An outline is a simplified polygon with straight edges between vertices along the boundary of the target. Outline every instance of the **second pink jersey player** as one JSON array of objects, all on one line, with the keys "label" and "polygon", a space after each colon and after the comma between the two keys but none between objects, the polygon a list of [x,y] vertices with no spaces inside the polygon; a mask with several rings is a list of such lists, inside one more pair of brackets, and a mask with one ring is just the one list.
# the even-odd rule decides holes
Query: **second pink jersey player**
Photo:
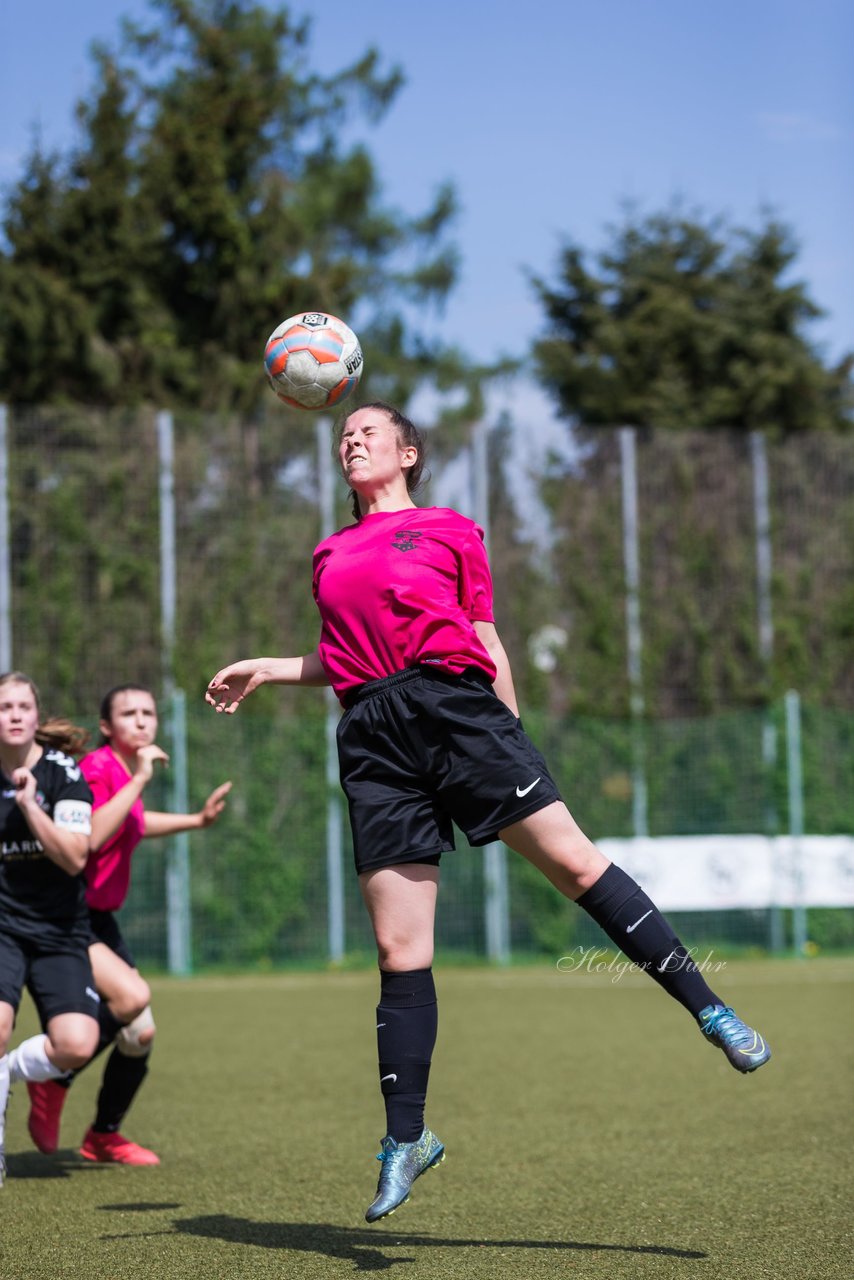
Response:
[{"label": "second pink jersey player", "polygon": [[[85,870],[87,905],[97,911],[118,911],[124,903],[129,890],[132,854],[144,836],[145,821],[143,800],[140,796],[133,804],[127,816],[118,829],[101,847],[90,853]],[[128,783],[130,775],[126,766],[119,760],[109,744],[105,744],[83,757],[80,767],[93,793],[93,810],[100,808]]]}]

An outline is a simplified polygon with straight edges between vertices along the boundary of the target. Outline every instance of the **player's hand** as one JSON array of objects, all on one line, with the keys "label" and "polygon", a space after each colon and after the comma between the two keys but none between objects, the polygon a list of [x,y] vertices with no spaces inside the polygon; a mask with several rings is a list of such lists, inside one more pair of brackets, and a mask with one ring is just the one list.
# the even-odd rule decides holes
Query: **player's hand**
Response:
[{"label": "player's hand", "polygon": [[34,801],[36,794],[36,780],[34,774],[24,765],[12,771],[11,779],[16,791],[15,799],[17,804],[23,808]]},{"label": "player's hand", "polygon": [[220,670],[209,683],[205,695],[205,700],[219,713],[233,714],[241,702],[263,682],[262,670],[253,659],[238,662]]},{"label": "player's hand", "polygon": [[141,778],[147,783],[152,777],[155,763],[159,762],[165,765],[169,764],[169,756],[163,749],[156,744],[149,744],[138,749],[136,756],[135,776]]},{"label": "player's hand", "polygon": [[226,804],[225,798],[232,787],[232,781],[227,781],[218,787],[210,794],[200,812],[202,827],[206,827],[217,820]]}]

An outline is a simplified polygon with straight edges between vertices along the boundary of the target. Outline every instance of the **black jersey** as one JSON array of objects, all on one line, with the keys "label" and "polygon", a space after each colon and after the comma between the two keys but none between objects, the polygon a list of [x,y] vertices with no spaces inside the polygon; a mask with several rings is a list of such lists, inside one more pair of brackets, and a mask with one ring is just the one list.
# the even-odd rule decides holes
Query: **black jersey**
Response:
[{"label": "black jersey", "polygon": [[[31,831],[16,801],[16,791],[8,778],[0,773],[0,929],[24,935],[36,935],[43,939],[67,937],[69,933],[88,930],[84,873],[72,876],[47,856],[40,842]],[[59,750],[47,748],[31,770],[36,780],[36,794],[40,807],[62,829],[88,835],[91,830],[92,793],[76,761]]]}]

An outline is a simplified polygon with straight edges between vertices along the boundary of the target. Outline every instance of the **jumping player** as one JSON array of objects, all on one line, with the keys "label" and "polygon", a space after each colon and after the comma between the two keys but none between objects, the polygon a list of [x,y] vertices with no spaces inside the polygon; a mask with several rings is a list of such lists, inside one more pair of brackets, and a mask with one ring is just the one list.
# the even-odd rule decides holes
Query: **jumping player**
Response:
[{"label": "jumping player", "polygon": [[345,710],[337,732],[341,777],[348,800],[359,882],[375,934],[381,975],[377,1027],[380,1085],[385,1100],[387,1131],[381,1142],[379,1184],[365,1219],[376,1222],[407,1200],[413,1180],[445,1158],[443,1145],[424,1123],[424,1106],[438,1019],[432,967],[434,919],[441,854],[454,848],[451,822],[455,821],[475,847],[499,839],[533,863],[566,897],[576,901],[623,951],[690,1012],[709,1041],[741,1072],[754,1071],[771,1057],[767,1045],[711,989],[666,920],[636,882],[601,853],[579,829],[559,795],[544,760],[521,727],[509,663],[494,624],[491,579],[480,528],[453,510],[416,507],[413,499],[423,468],[423,439],[410,421],[390,405],[373,402],[350,413],[340,426],[337,457],[352,494],[355,522],[326,539],[314,551],[313,591],[323,621],[317,651],[299,658],[254,658],[227,665],[212,678],[205,699],[220,712],[232,713],[262,683],[332,685]]}]

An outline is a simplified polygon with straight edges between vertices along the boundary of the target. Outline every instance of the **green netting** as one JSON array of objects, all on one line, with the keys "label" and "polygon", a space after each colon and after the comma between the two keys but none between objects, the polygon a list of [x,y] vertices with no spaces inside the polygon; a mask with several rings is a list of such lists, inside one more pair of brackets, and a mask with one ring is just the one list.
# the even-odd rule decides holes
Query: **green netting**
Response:
[{"label": "green netting", "polygon": [[[234,717],[217,717],[201,703],[188,709],[191,805],[200,805],[208,791],[228,776],[234,784],[226,813],[216,826],[190,836],[193,962],[195,967],[256,968],[325,961],[328,955],[326,836],[325,730],[322,699],[306,691],[271,716],[242,712]],[[761,748],[764,713],[743,712],[690,721],[650,723],[645,726],[651,834],[766,832],[770,814],[781,832],[787,828],[785,752],[782,742],[773,769],[764,767]],[[527,727],[544,750],[571,809],[594,838],[631,835],[631,725],[581,719],[561,723],[530,717]],[[830,834],[851,829],[854,803],[847,781],[854,773],[854,716],[809,707],[804,714],[804,787],[809,832]],[[609,945],[583,912],[566,901],[524,860],[508,853],[510,941],[512,954],[561,956],[573,948]],[[472,850],[460,836],[456,853],[444,855],[436,946],[463,956],[486,955],[485,888],[482,850]],[[132,892],[122,916],[129,940],[141,962],[167,966],[166,841],[147,841],[136,853]],[[687,943],[767,949],[774,937],[770,911],[687,912],[672,916]],[[345,941],[348,957],[370,957],[371,936],[354,873],[346,814],[344,818]],[[854,910],[814,910],[807,914],[810,940],[824,949],[854,945]],[[147,799],[150,807],[167,806],[166,778],[161,775]],[[784,946],[791,942],[789,912],[779,916]],[[344,804],[335,786],[331,797]]]},{"label": "green netting", "polygon": [[[532,737],[542,748],[576,818],[594,839],[634,834],[642,795],[649,834],[784,833],[789,824],[783,691],[795,687],[802,695],[805,830],[819,835],[853,831],[854,666],[851,662],[854,438],[817,433],[766,439],[769,482],[773,654],[763,653],[757,626],[757,521],[751,448],[743,432],[641,432],[637,437],[639,604],[643,638],[639,689],[629,690],[619,436],[606,428],[577,442],[568,428],[566,453],[555,453],[521,492],[507,429],[490,431],[487,509],[498,621]],[[91,719],[106,688],[133,678],[161,693],[173,681],[187,693],[190,803],[195,806],[226,776],[235,783],[227,814],[217,828],[190,837],[193,963],[198,967],[315,963],[328,955],[324,700],[306,691],[263,691],[234,719],[213,716],[201,701],[205,681],[224,662],[253,653],[307,653],[317,644],[318,620],[310,588],[310,554],[320,535],[320,461],[314,421],[271,412],[251,421],[180,413],[174,420],[174,576],[164,565],[156,414],[69,406],[16,408],[8,413],[9,527],[0,531],[9,579],[8,646],[13,664],[37,679],[47,712]],[[601,935],[520,859],[509,858],[509,930],[514,954],[598,944]],[[461,843],[444,864],[437,943],[459,954],[483,955],[487,948],[483,854]],[[144,963],[166,965],[169,955],[165,846],[153,841],[139,850],[124,928]],[[690,939],[756,947],[787,944],[792,926],[784,912],[694,914],[683,922]],[[471,458],[437,449],[431,486],[421,500],[470,508]],[[370,935],[345,846],[345,937],[348,956],[370,954]],[[852,911],[811,911],[809,935],[821,947],[854,945]],[[174,634],[164,643],[162,572],[175,597]],[[149,806],[171,807],[166,777],[147,793]],[[347,522],[346,488],[337,486],[334,520]],[[630,724],[631,694],[642,695],[645,719]],[[516,437],[541,429],[531,421],[513,424]]]}]

